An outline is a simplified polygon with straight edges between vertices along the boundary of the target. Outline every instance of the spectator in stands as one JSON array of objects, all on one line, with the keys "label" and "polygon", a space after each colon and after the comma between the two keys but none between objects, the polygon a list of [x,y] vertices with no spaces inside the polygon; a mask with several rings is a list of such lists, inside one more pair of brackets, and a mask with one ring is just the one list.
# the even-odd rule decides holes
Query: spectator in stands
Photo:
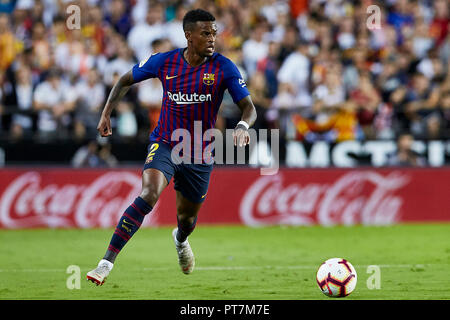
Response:
[{"label": "spectator in stands", "polygon": [[404,109],[405,116],[408,122],[407,126],[413,135],[418,138],[426,138],[426,128],[429,117],[437,112],[437,110],[439,99],[439,89],[437,86],[433,86],[428,78],[420,73],[416,73],[412,80],[412,84],[406,95],[406,103]]},{"label": "spectator in stands", "polygon": [[450,91],[450,64],[448,64],[447,67],[447,73],[445,78],[440,84],[440,88],[442,92],[446,92]]},{"label": "spectator in stands", "polygon": [[283,94],[287,93],[292,96],[291,98],[294,102],[290,107],[310,107],[312,103],[309,84],[309,72],[311,63],[308,54],[308,45],[303,42],[298,44],[296,51],[289,55],[280,67],[278,74],[278,80],[281,87],[279,91],[280,95],[280,90]]},{"label": "spectator in stands", "polygon": [[0,13],[4,13],[11,14],[15,8],[16,0],[6,0],[1,2],[0,3]]},{"label": "spectator in stands", "polygon": [[93,140],[86,145],[78,149],[72,158],[71,162],[73,167],[77,168],[88,167],[97,167],[101,163],[97,153],[98,149],[97,141]]},{"label": "spectator in stands", "polygon": [[24,9],[17,3],[14,10],[10,16],[11,22],[11,29],[18,43],[20,48],[30,48],[32,45],[31,36],[33,23],[29,14],[28,15],[28,10]]},{"label": "spectator in stands", "polygon": [[108,5],[105,20],[107,22],[113,27],[115,31],[124,37],[127,36],[132,26],[131,18],[127,12],[128,8],[127,7],[127,1],[117,0],[111,0]]},{"label": "spectator in stands", "polygon": [[151,48],[151,43],[156,39],[163,37],[165,37],[166,33],[164,22],[164,9],[162,3],[156,2],[151,4],[151,9],[148,10],[145,22],[136,25],[132,27],[128,35],[127,40],[129,46],[133,51],[138,60],[141,61],[147,58],[152,53]]},{"label": "spectator in stands", "polygon": [[256,71],[251,77],[249,81],[249,90],[252,94],[252,100],[255,106],[257,114],[257,119],[253,126],[255,130],[269,127],[266,120],[266,113],[269,108],[271,104],[271,100],[269,96],[268,87],[266,82],[266,78],[262,72]]},{"label": "spectator in stands", "polygon": [[319,50],[311,59],[312,66],[311,69],[310,82],[313,89],[320,84],[324,83],[326,75],[331,63],[331,52],[326,50]]},{"label": "spectator in stands", "polygon": [[32,34],[32,52],[34,61],[33,65],[41,72],[45,72],[49,69],[52,62],[51,59],[52,57],[50,44],[48,40],[48,36],[44,24],[41,22],[35,22],[33,27]]},{"label": "spectator in stands", "polygon": [[67,138],[70,136],[71,114],[75,107],[76,99],[76,94],[71,85],[61,78],[61,72],[56,69],[52,69],[48,74],[46,80],[38,85],[34,93],[34,108],[38,114],[38,122],[37,126],[38,130],[39,138],[46,140],[52,138]]},{"label": "spectator in stands", "polygon": [[74,131],[75,137],[79,139],[87,137],[94,138],[97,134],[97,129],[96,131],[100,111],[104,104],[105,100],[105,87],[96,69],[90,69],[86,80],[81,78],[75,86],[77,101],[74,117]]},{"label": "spectator in stands", "polygon": [[[147,114],[147,118],[149,123],[149,132],[146,133],[152,132],[156,126],[159,119],[160,112],[161,108],[162,97],[163,91],[161,82],[158,78],[153,78],[139,83],[137,89],[137,96],[141,109],[145,110]],[[166,39],[157,39],[152,42],[152,48],[153,52],[164,52],[168,51],[172,48],[170,42]]]},{"label": "spectator in stands", "polygon": [[380,91],[381,96],[383,101],[388,101],[390,94],[400,86],[405,83],[400,73],[399,66],[395,63],[396,57],[392,56],[387,58],[383,61],[382,70],[377,76],[373,83]]},{"label": "spectator in stands", "polygon": [[118,161],[116,157],[111,153],[111,144],[107,143],[101,143],[100,146],[100,150],[98,151],[98,155],[101,161],[101,165],[109,167],[116,167],[118,163]]},{"label": "spectator in stands", "polygon": [[[223,131],[223,133],[226,128],[235,127],[240,120],[240,112],[234,103],[231,96],[228,91],[225,91],[223,101],[218,114],[218,118],[216,122],[216,128]],[[249,79],[247,72],[245,70],[243,62],[242,51],[234,47],[229,48],[224,48],[223,54],[229,58],[233,61],[240,72],[245,82],[248,83]]]},{"label": "spectator in stands", "polygon": [[32,21],[33,19],[33,24],[35,25],[39,23],[43,23],[44,21],[45,8],[42,0],[36,0],[32,2],[30,13]]},{"label": "spectator in stands", "polygon": [[277,93],[278,87],[278,83],[277,74],[280,66],[279,65],[278,59],[280,52],[281,46],[280,48],[280,43],[273,41],[269,43],[267,56],[262,59],[258,61],[257,67],[257,71],[261,72],[264,74],[267,87],[267,93],[270,98],[274,98]]},{"label": "spectator in stands", "polygon": [[290,27],[291,23],[290,17],[290,13],[287,11],[281,10],[283,11],[278,12],[276,23],[271,23],[269,38],[271,42],[273,42],[280,43],[283,39],[286,33],[286,30]]},{"label": "spectator in stands", "polygon": [[244,42],[242,47],[243,59],[244,65],[249,76],[252,76],[256,69],[258,61],[266,57],[268,52],[268,43],[264,40],[264,36],[267,31],[266,27],[264,23],[258,23],[250,33],[250,38]]},{"label": "spectator in stands", "polygon": [[12,32],[8,15],[2,13],[0,16],[0,73],[4,73],[13,61],[16,55],[16,40]]},{"label": "spectator in stands", "polygon": [[340,49],[343,50],[349,49],[354,47],[356,43],[356,39],[354,33],[355,26],[354,25],[355,21],[350,17],[345,17],[339,24],[339,31],[337,35],[337,45],[338,43]]},{"label": "spectator in stands", "polygon": [[437,47],[441,46],[444,42],[447,36],[450,32],[449,26],[450,22],[450,6],[447,0],[436,0],[432,2],[434,11],[434,15],[433,19],[430,24],[429,30],[430,34],[434,39]]},{"label": "spectator in stands", "polygon": [[[104,13],[101,7],[95,6],[89,8],[87,16],[87,20],[86,24],[82,26],[82,30],[85,37],[89,39],[92,47],[92,51],[97,55],[104,55],[106,30],[105,29],[108,25],[112,30],[114,26],[109,26],[105,21]],[[122,30],[121,25],[118,29]]]},{"label": "spectator in stands", "polygon": [[317,86],[313,93],[313,99],[314,99],[312,112],[316,122],[320,123],[322,122],[326,122],[330,116],[335,112],[337,107],[345,101],[345,93],[343,85],[342,87],[341,75],[338,67],[333,70],[329,70],[325,77],[324,83]]},{"label": "spectator in stands", "polygon": [[[166,24],[166,36],[169,40],[173,47],[178,47],[183,48],[187,46],[187,42],[184,33],[182,23],[183,18],[187,11],[186,7],[183,5],[179,5],[176,9],[176,13],[175,18]],[[155,52],[164,52],[162,51],[152,51]]]},{"label": "spectator in stands", "polygon": [[394,121],[394,113],[393,106],[389,103],[380,103],[375,116],[373,123],[373,125],[376,137],[374,138],[382,140],[385,139],[387,140],[395,138]]},{"label": "spectator in stands", "polygon": [[422,19],[417,21],[414,27],[414,34],[412,35],[413,47],[414,53],[417,58],[421,59],[425,57],[430,49],[432,49],[435,43],[435,42],[431,35],[430,35],[428,26],[426,22]]},{"label": "spectator in stands", "polygon": [[136,117],[133,111],[132,107],[130,103],[125,101],[120,101],[117,106],[117,132],[119,136],[125,139],[129,139],[135,137],[138,131]]},{"label": "spectator in stands", "polygon": [[436,112],[427,117],[425,124],[425,133],[423,137],[421,137],[421,138],[429,140],[437,140],[442,136],[441,131],[442,130],[441,125],[442,120],[441,118],[441,114],[438,112]]},{"label": "spectator in stands", "polygon": [[71,163],[73,167],[78,168],[88,167],[92,168],[105,167],[115,167],[118,162],[114,155],[111,154],[111,146],[108,142],[104,143],[99,143],[95,140],[91,140],[88,144],[83,146],[78,149],[72,158]]},{"label": "spectator in stands", "polygon": [[359,76],[359,83],[356,89],[352,90],[350,93],[350,99],[356,103],[357,107],[358,121],[367,139],[374,139],[376,136],[376,132],[374,131],[373,122],[381,100],[379,93],[373,85],[369,73],[365,73]]},{"label": "spectator in stands", "polygon": [[322,50],[326,50],[328,51],[332,49],[333,43],[332,26],[328,21],[324,21],[319,23],[316,31],[316,35],[315,44],[321,48]]},{"label": "spectator in stands", "polygon": [[149,7],[152,3],[150,1],[146,0],[136,0],[135,3],[130,10],[130,15],[132,19],[133,23],[133,25],[137,25],[145,22],[146,16],[149,9]]},{"label": "spectator in stands", "polygon": [[114,84],[114,74],[122,75],[128,71],[134,66],[135,62],[133,58],[133,53],[122,38],[118,36],[115,36],[113,41],[116,41],[117,56],[108,62],[105,67],[104,74],[104,81],[107,87],[112,87]]},{"label": "spectator in stands", "polygon": [[445,76],[445,70],[444,66],[442,62],[439,58],[436,51],[434,50],[431,52],[419,62],[416,68],[419,73],[421,73],[433,82],[441,82]]},{"label": "spectator in stands", "polygon": [[2,133],[3,127],[2,129],[3,125],[3,107],[4,109],[2,101],[3,96],[2,89],[0,86],[0,133]]},{"label": "spectator in stands", "polygon": [[440,104],[441,124],[441,133],[440,137],[444,139],[450,139],[450,90],[447,91],[442,93],[440,100]]},{"label": "spectator in stands", "polygon": [[[296,20],[296,25],[298,29],[298,37],[303,41],[309,42],[313,42],[316,37],[316,31],[318,22],[317,17],[316,15],[311,14],[311,12],[304,12],[304,13],[298,16]],[[295,29],[291,29],[294,30],[294,31],[295,36],[297,32]]]},{"label": "spectator in stands", "polygon": [[361,50],[354,48],[347,53],[348,57],[347,57],[350,62],[349,64],[345,65],[343,71],[342,77],[343,84],[347,92],[354,90],[358,86],[359,82],[359,75],[370,71],[368,67],[368,54],[367,50]]},{"label": "spectator in stands", "polygon": [[[278,59],[280,65],[285,61],[288,56],[295,52],[298,47],[298,43],[299,39],[298,31],[296,27],[291,25],[287,27],[284,33],[284,37],[281,42],[280,45],[280,51]],[[305,41],[307,40],[302,40]]]},{"label": "spectator in stands", "polygon": [[408,134],[400,134],[397,140],[397,149],[395,153],[389,155],[388,160],[388,165],[393,166],[410,166],[417,167],[426,165],[426,160],[413,150],[412,147],[414,141],[412,135]]},{"label": "spectator in stands", "polygon": [[28,66],[24,65],[15,72],[15,87],[16,103],[11,122],[10,134],[12,139],[17,140],[23,138],[24,136],[31,137],[33,128],[33,118],[32,114],[33,100],[33,88],[31,71]]},{"label": "spectator in stands", "polygon": [[81,30],[74,29],[67,33],[67,41],[62,42],[56,46],[55,53],[55,59],[56,65],[68,75],[81,75],[85,76],[87,74],[88,70],[94,67],[95,60],[94,56],[90,54],[90,50],[88,49],[91,44],[82,34]]},{"label": "spectator in stands", "polygon": [[260,6],[259,14],[265,17],[269,24],[273,26],[277,26],[285,24],[285,15],[289,13],[289,4],[285,1],[269,0],[264,2],[262,6]]},{"label": "spectator in stands", "polygon": [[410,4],[410,0],[397,0],[394,5],[393,9],[388,15],[387,22],[395,27],[397,34],[397,43],[400,44],[404,41],[402,30],[403,31],[404,27],[412,26],[414,22],[414,17],[412,12]]},{"label": "spectator in stands", "polygon": [[223,11],[223,15],[221,21],[217,21],[220,34],[220,36],[216,38],[216,45],[221,48],[236,48],[241,46],[244,39],[240,31],[239,17],[233,14],[232,10],[229,8]]}]

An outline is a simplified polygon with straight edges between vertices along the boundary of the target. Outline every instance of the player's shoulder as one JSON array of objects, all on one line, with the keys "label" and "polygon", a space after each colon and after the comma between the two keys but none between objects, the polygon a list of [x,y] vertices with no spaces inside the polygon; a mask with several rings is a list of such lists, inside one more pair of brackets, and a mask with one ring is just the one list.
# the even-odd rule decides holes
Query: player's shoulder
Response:
[{"label": "player's shoulder", "polygon": [[219,53],[215,53],[213,57],[214,61],[216,61],[218,64],[225,77],[226,78],[230,77],[239,76],[240,78],[240,72],[238,67],[232,60],[225,56]]},{"label": "player's shoulder", "polygon": [[150,61],[156,62],[160,64],[167,60],[169,58],[176,54],[180,49],[176,49],[172,50],[164,52],[154,52],[149,56],[145,60],[141,61],[139,65],[142,66],[150,59],[152,60]]},{"label": "player's shoulder", "polygon": [[235,65],[232,60],[221,54],[216,52],[216,53],[213,54],[212,60],[218,62],[220,66],[226,67],[230,65]]},{"label": "player's shoulder", "polygon": [[151,57],[160,60],[165,60],[170,57],[175,55],[176,54],[181,50],[179,49],[175,49],[165,52],[156,52],[151,55]]},{"label": "player's shoulder", "polygon": [[241,78],[241,74],[239,68],[232,60],[225,56],[219,53],[215,53],[214,57],[213,58],[219,65],[221,70],[226,78],[233,77],[237,77]]}]

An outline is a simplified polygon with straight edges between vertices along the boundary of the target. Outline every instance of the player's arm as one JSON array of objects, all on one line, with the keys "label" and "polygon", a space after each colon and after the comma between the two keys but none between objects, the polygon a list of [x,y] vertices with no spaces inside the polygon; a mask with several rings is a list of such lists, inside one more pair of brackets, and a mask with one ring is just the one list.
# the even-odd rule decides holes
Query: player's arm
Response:
[{"label": "player's arm", "polygon": [[110,118],[111,112],[133,84],[134,84],[132,69],[130,71],[121,76],[117,82],[113,87],[108,97],[107,101],[103,110],[98,124],[97,129],[102,137],[110,136],[112,133]]},{"label": "player's arm", "polygon": [[239,145],[241,147],[246,145],[250,143],[250,136],[248,132],[248,128],[252,126],[256,120],[257,116],[256,110],[249,94],[245,97],[237,102],[237,107],[238,106],[242,113],[241,120],[236,127],[233,133],[234,144],[235,146]]},{"label": "player's arm", "polygon": [[137,83],[144,80],[157,77],[158,71],[166,56],[165,54],[153,54],[148,58],[135,65],[130,71],[123,75],[113,87],[109,95],[101,116],[97,129],[103,137],[111,135],[112,133],[110,121],[110,115],[113,109],[127,92],[133,84]]},{"label": "player's arm", "polygon": [[235,146],[243,147],[250,143],[250,136],[248,132],[249,127],[253,125],[257,117],[256,110],[250,96],[250,93],[242,76],[235,64],[228,59],[223,59],[222,61],[224,73],[224,79],[225,85],[235,104],[238,106],[242,113],[241,120],[237,125],[233,132],[233,138]]}]

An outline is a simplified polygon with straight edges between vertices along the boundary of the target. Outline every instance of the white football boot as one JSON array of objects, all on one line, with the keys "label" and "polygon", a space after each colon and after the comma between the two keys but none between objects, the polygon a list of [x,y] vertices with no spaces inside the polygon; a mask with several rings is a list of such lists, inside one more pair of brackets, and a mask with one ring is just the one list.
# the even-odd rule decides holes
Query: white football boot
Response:
[{"label": "white football boot", "polygon": [[87,280],[92,282],[99,286],[103,285],[106,279],[113,267],[113,263],[107,260],[103,259],[102,259],[94,270],[89,271],[87,274]]},{"label": "white football boot", "polygon": [[190,274],[193,270],[195,265],[195,258],[189,243],[187,239],[182,243],[181,243],[176,239],[177,229],[176,227],[172,232],[172,234],[178,255],[178,261],[181,268],[182,272],[186,274]]}]

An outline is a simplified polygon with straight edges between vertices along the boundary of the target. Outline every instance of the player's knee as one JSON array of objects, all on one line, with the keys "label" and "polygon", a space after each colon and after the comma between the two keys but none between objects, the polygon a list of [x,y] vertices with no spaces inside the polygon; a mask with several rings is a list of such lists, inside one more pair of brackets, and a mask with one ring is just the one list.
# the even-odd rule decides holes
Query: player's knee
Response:
[{"label": "player's knee", "polygon": [[188,224],[193,224],[197,216],[195,212],[190,212],[184,211],[182,212],[178,212],[177,215],[178,221]]},{"label": "player's knee", "polygon": [[142,189],[140,196],[141,198],[147,202],[150,206],[154,207],[159,198],[160,194],[158,191],[150,187],[144,186]]}]

